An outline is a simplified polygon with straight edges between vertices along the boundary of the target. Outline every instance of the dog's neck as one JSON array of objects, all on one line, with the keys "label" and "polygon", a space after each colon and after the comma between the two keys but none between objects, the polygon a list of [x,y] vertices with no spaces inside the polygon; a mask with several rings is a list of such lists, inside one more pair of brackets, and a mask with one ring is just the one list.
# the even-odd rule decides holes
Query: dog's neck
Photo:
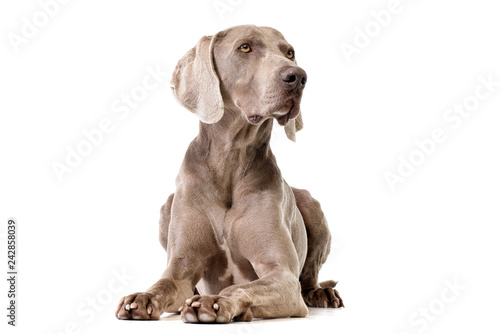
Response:
[{"label": "dog's neck", "polygon": [[251,161],[259,157],[266,158],[270,152],[270,141],[273,123],[273,119],[268,119],[257,124],[250,124],[239,111],[226,108],[225,112],[221,120],[214,124],[207,124],[200,122],[200,129],[199,136],[208,146],[208,157],[214,154],[218,161],[225,157],[236,154],[241,156],[246,161]]},{"label": "dog's neck", "polygon": [[202,163],[207,165],[215,182],[224,187],[231,188],[237,181],[249,172],[255,170],[255,166],[261,166],[275,160],[270,148],[270,142],[273,123],[272,117],[257,124],[252,124],[247,121],[240,111],[230,109],[226,108],[224,115],[220,121],[214,124],[207,124],[200,122],[200,130],[197,141],[199,150],[201,150],[204,159]]}]

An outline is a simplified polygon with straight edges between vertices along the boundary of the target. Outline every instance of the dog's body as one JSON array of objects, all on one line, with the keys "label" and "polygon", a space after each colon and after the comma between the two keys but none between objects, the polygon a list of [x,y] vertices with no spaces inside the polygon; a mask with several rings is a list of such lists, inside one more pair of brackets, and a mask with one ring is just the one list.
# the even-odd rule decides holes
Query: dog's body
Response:
[{"label": "dog's body", "polygon": [[[307,315],[306,305],[320,307],[342,307],[343,303],[334,287],[334,281],[318,283],[318,273],[330,250],[330,233],[319,204],[307,191],[291,188],[283,179],[269,146],[274,117],[292,140],[302,125],[299,109],[302,92],[306,82],[306,73],[296,65],[293,49],[275,29],[240,26],[223,31],[211,37],[205,37],[179,61],[172,79],[174,94],[181,103],[200,118],[200,133],[188,149],[176,182],[177,188],[161,209],[160,241],[167,253],[167,268],[159,281],[144,293],[136,293],[121,299],[116,314],[119,319],[158,319],[163,312],[177,312],[180,308],[182,320],[186,322],[229,322],[233,319],[250,320],[254,317],[269,318]],[[193,296],[196,287],[200,295]]]}]

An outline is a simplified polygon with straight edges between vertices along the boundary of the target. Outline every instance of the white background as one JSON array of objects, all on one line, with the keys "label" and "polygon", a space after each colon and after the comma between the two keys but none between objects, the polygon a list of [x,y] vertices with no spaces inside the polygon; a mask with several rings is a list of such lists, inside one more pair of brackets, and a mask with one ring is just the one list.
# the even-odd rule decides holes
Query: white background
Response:
[{"label": "white background", "polygon": [[[387,9],[391,1],[228,1],[231,9],[219,15],[212,1],[68,1],[16,51],[8,37],[22,34],[23,26],[42,10],[37,0],[1,2],[0,8],[1,50],[0,73],[0,124],[2,251],[5,255],[6,220],[14,216],[19,222],[18,328],[11,329],[2,310],[2,328],[21,333],[148,333],[197,332],[252,333],[284,331],[313,332],[326,324],[330,333],[435,333],[498,332],[499,298],[499,199],[500,87],[496,87],[456,129],[443,119],[447,109],[473,97],[482,77],[500,81],[499,7],[489,0],[459,1],[401,0],[398,11],[379,32],[372,13]],[[156,237],[159,208],[174,190],[174,181],[187,146],[198,131],[198,119],[175,102],[168,85],[175,62],[201,38],[236,24],[272,25],[296,48],[297,61],[309,74],[302,105],[305,127],[294,144],[286,139],[282,128],[274,127],[272,147],[286,180],[292,185],[309,189],[322,204],[334,237],[331,255],[321,273],[321,279],[336,279],[347,308],[338,310],[314,310],[307,319],[285,319],[224,326],[185,325],[176,314],[158,322],[127,322],[114,319],[114,311],[120,296],[150,287],[163,271],[166,257]],[[82,132],[97,128],[103,119],[111,119],[114,127],[81,163],[59,181],[51,165],[55,162],[65,163],[68,147],[75,149],[85,138]],[[447,138],[392,191],[383,173],[397,173],[400,155],[407,160],[418,148],[414,141],[428,139],[436,127],[443,130]],[[112,109],[112,104],[141,84],[149,66],[168,73],[163,82],[122,120]],[[340,46],[354,43],[357,37],[359,49],[349,63]],[[360,44],[359,29],[372,28],[367,46]],[[1,305],[6,305],[6,281],[2,279]],[[125,271],[126,281],[115,281],[113,273]],[[87,304],[96,298],[96,311]],[[449,290],[449,284],[459,284],[458,290]]]}]

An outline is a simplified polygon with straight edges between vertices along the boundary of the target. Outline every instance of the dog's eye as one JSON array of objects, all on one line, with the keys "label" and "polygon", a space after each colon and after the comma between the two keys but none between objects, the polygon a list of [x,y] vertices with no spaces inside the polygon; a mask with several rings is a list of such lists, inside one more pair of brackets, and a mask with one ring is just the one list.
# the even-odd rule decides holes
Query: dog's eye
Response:
[{"label": "dog's eye", "polygon": [[286,58],[293,59],[294,57],[294,51],[290,50],[291,51],[288,51],[286,56],[288,57]]},{"label": "dog's eye", "polygon": [[239,49],[241,52],[245,53],[249,53],[251,51],[251,47],[247,44],[244,44],[240,46]]}]

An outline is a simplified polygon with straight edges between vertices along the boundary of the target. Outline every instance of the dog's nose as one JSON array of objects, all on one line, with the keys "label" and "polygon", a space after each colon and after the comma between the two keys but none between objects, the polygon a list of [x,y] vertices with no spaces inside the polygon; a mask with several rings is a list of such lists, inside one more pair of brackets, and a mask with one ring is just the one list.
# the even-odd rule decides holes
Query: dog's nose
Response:
[{"label": "dog's nose", "polygon": [[305,86],[307,79],[307,74],[302,68],[294,66],[288,66],[281,69],[279,73],[280,78],[283,85],[289,89],[302,88]]}]

